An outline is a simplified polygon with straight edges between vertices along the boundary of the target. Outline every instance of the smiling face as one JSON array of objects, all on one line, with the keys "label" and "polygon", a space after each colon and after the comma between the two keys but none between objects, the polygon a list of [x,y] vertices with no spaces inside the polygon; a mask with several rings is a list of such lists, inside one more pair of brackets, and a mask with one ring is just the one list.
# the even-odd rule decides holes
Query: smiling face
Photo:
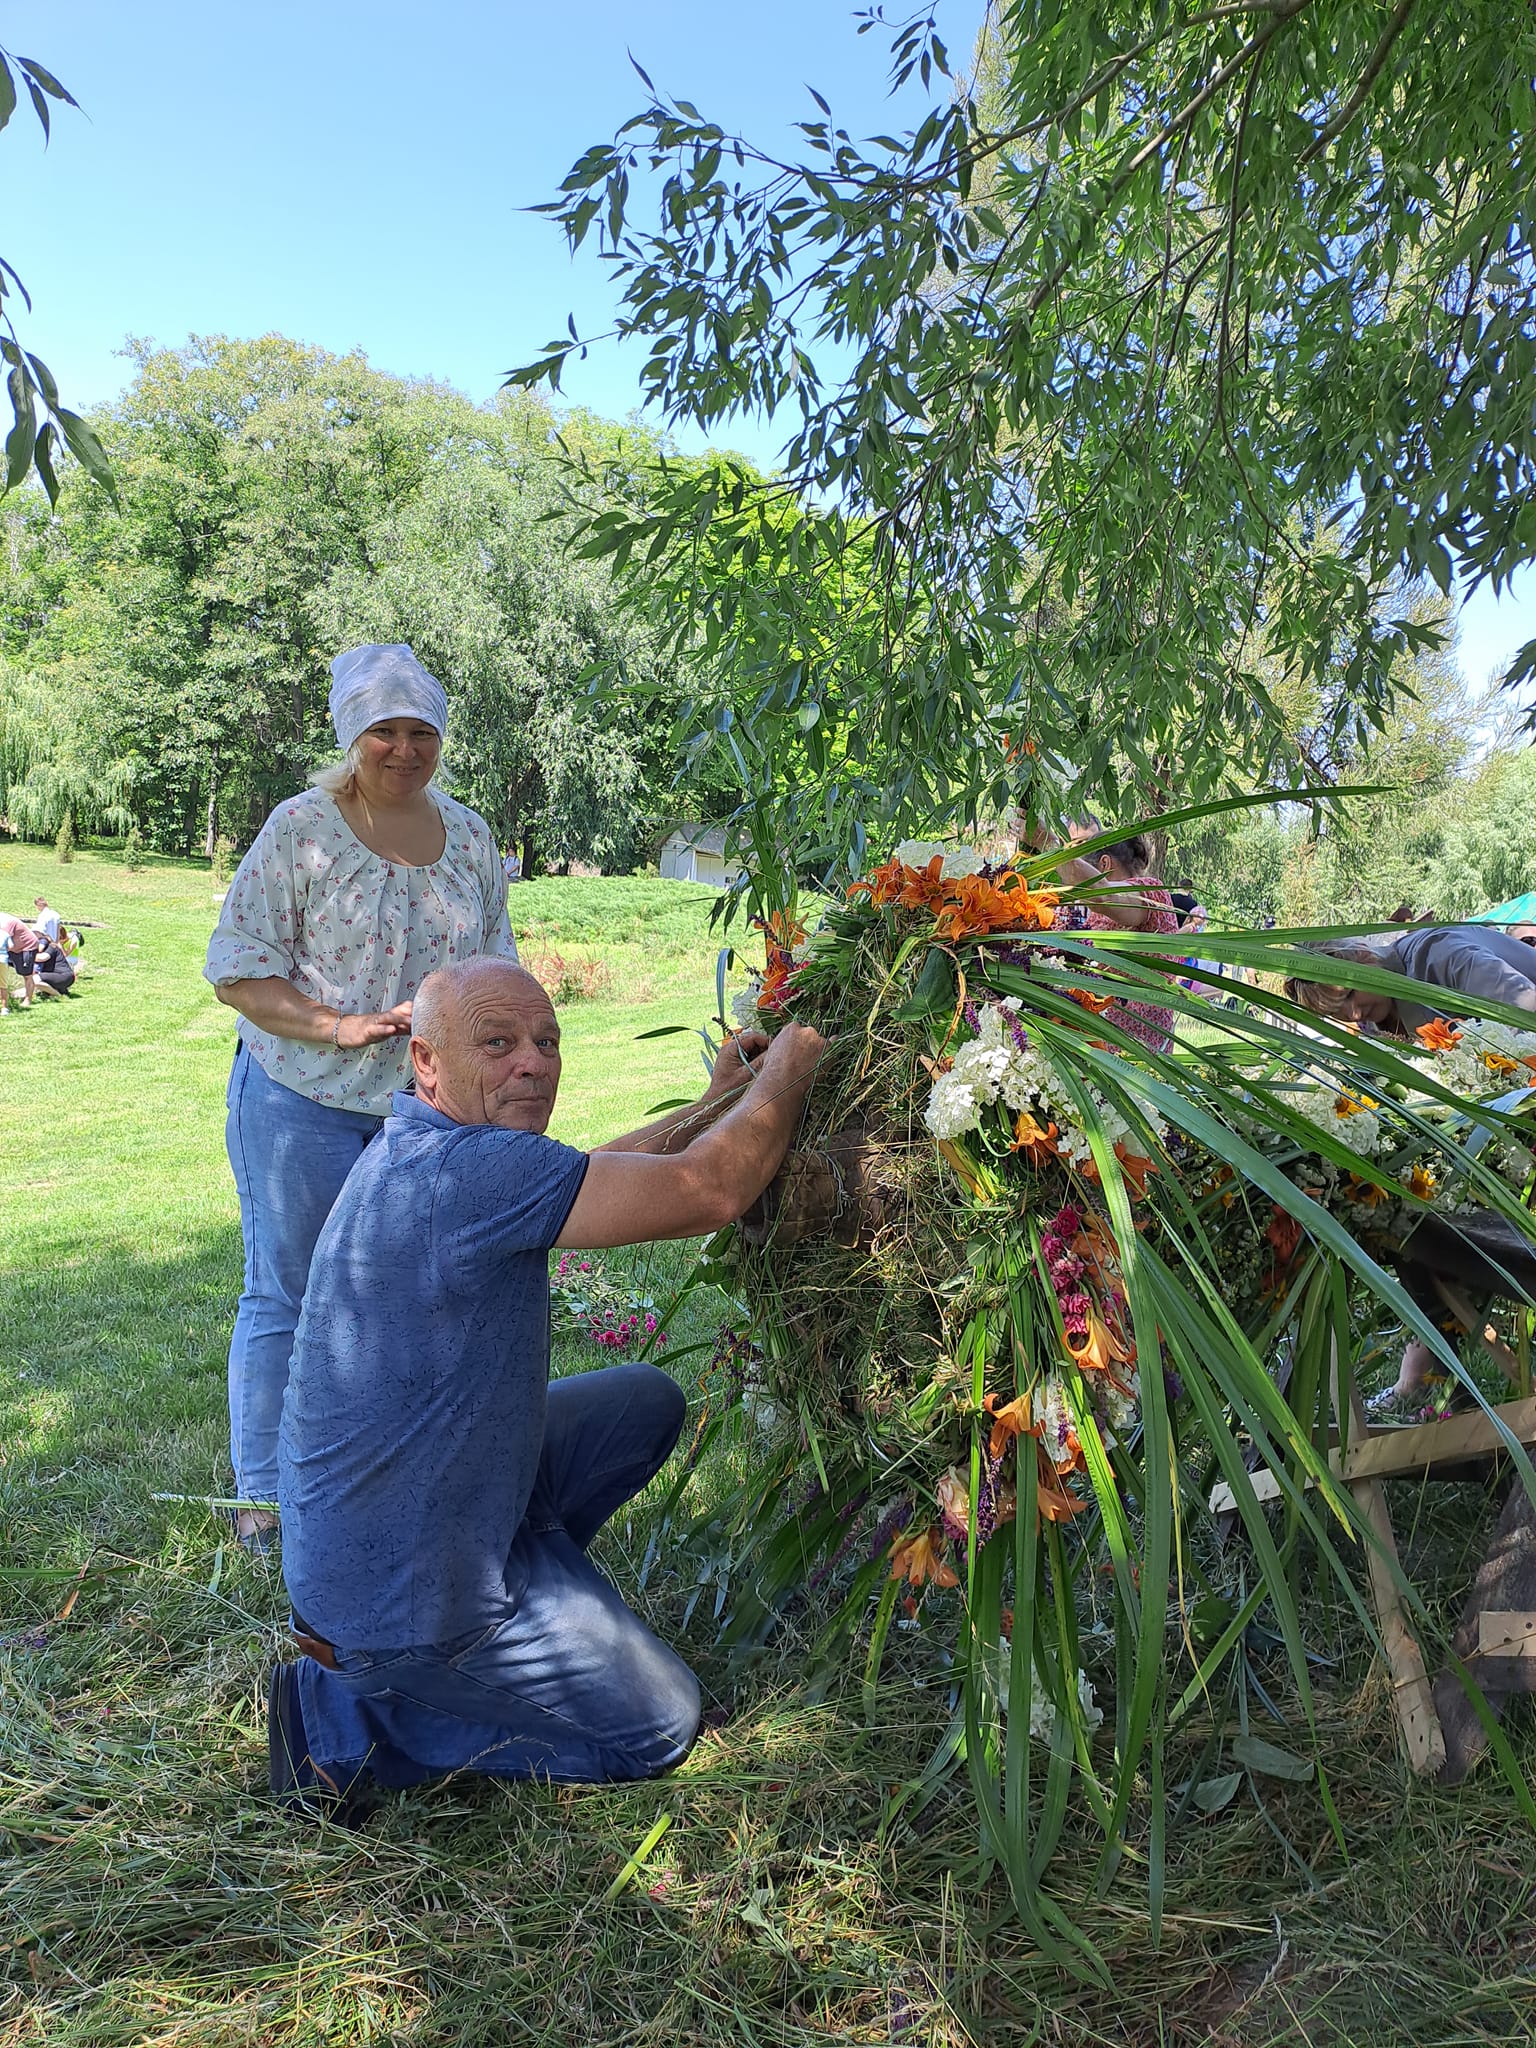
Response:
[{"label": "smiling face", "polygon": [[482,958],[428,977],[416,999],[411,1050],[419,1098],[460,1124],[485,1124],[542,1134],[550,1121],[561,1073],[560,1030],[548,995],[532,975],[511,964]]},{"label": "smiling face", "polygon": [[425,789],[437,767],[441,749],[441,737],[433,726],[413,716],[388,719],[366,729],[356,741],[356,781],[364,797],[373,804],[399,803]]}]

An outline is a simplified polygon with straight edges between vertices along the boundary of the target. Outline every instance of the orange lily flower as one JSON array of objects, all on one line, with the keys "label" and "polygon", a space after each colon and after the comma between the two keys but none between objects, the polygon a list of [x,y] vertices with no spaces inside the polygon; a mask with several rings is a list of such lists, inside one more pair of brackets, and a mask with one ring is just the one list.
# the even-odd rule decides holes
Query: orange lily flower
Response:
[{"label": "orange lily flower", "polygon": [[1098,1314],[1089,1311],[1087,1335],[1076,1346],[1069,1337],[1066,1348],[1080,1369],[1109,1371],[1112,1364],[1133,1362],[1134,1355]]},{"label": "orange lily flower", "polygon": [[915,1587],[930,1583],[941,1588],[951,1588],[959,1584],[958,1576],[947,1560],[943,1530],[936,1525],[914,1535],[898,1537],[891,1550],[891,1578],[900,1580],[904,1578]]},{"label": "orange lily flower", "polygon": [[1054,1522],[1065,1522],[1086,1508],[1088,1503],[1069,1492],[1048,1453],[1041,1445],[1038,1449],[1036,1499],[1037,1515]]},{"label": "orange lily flower", "polygon": [[1114,1146],[1115,1155],[1120,1162],[1125,1180],[1134,1199],[1145,1199],[1148,1176],[1157,1170],[1156,1162],[1147,1157],[1129,1152],[1122,1142],[1117,1142]]},{"label": "orange lily flower", "polygon": [[868,876],[851,884],[847,892],[849,900],[860,893],[868,893],[874,906],[879,908],[888,907],[899,899],[909,872],[901,863],[893,859],[872,869]]},{"label": "orange lily flower", "polygon": [[1507,1078],[1518,1073],[1523,1062],[1492,1051],[1485,1051],[1479,1056],[1488,1072],[1498,1078]]},{"label": "orange lily flower", "polygon": [[1303,1233],[1301,1226],[1293,1216],[1275,1205],[1265,1236],[1276,1253],[1279,1263],[1287,1265],[1294,1255]]},{"label": "orange lily flower", "polygon": [[1433,1194],[1437,1185],[1435,1174],[1422,1164],[1415,1164],[1410,1173],[1407,1184],[1411,1193],[1420,1199],[1428,1200]]},{"label": "orange lily flower", "polygon": [[945,901],[947,885],[942,878],[943,857],[935,854],[922,870],[903,868],[904,885],[896,900],[899,907],[939,912]]},{"label": "orange lily flower", "polygon": [[1010,1152],[1023,1152],[1031,1165],[1041,1166],[1057,1156],[1058,1125],[1053,1121],[1043,1128],[1030,1111],[1020,1111],[1016,1117],[1014,1138],[1009,1147]]},{"label": "orange lily flower", "polygon": [[1455,1046],[1461,1039],[1461,1032],[1450,1027],[1442,1019],[1436,1018],[1416,1028],[1415,1036],[1421,1046],[1433,1051],[1445,1051]]},{"label": "orange lily flower", "polygon": [[1003,1456],[1009,1444],[1022,1435],[1038,1433],[1038,1426],[1031,1420],[1031,1402],[1027,1393],[999,1407],[996,1394],[986,1396],[983,1404],[985,1412],[992,1417],[993,1425],[989,1440],[989,1454],[995,1461]]},{"label": "orange lily flower", "polygon": [[1083,1218],[1082,1227],[1070,1247],[1074,1254],[1082,1259],[1094,1279],[1102,1286],[1112,1286],[1118,1271],[1118,1250],[1113,1237],[1108,1234],[1100,1218],[1090,1214]]},{"label": "orange lily flower", "polygon": [[936,918],[936,931],[955,940],[968,936],[984,936],[993,932],[1051,928],[1059,896],[1051,890],[1031,891],[1020,882],[1011,887],[995,884],[979,874],[958,878],[948,885],[943,907]]},{"label": "orange lily flower", "polygon": [[1115,1000],[1114,996],[1097,994],[1085,988],[1075,988],[1067,991],[1072,1000],[1087,1010],[1095,1014],[1101,1014],[1109,1008]]}]

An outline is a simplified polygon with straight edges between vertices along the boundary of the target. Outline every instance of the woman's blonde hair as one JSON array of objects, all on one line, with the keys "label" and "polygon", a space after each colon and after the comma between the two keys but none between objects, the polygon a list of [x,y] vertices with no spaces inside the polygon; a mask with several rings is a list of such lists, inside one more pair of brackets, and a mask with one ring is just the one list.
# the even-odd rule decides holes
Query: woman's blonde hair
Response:
[{"label": "woman's blonde hair", "polygon": [[356,772],[360,757],[360,744],[355,740],[340,761],[318,771],[313,777],[313,787],[333,797],[352,797],[356,787]]}]

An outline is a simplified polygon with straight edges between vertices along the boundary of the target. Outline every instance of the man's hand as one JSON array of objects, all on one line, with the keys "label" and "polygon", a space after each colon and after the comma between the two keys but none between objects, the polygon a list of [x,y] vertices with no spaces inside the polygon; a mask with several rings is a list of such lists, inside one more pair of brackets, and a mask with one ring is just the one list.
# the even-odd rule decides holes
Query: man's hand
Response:
[{"label": "man's hand", "polygon": [[780,1029],[772,1040],[758,1070],[766,1080],[771,1077],[777,1087],[809,1089],[820,1061],[827,1049],[827,1040],[812,1027],[791,1022]]},{"label": "man's hand", "polygon": [[741,1101],[722,1108],[717,1120],[674,1154],[653,1139],[658,1127],[593,1151],[584,1183],[557,1242],[561,1248],[607,1248],[653,1240],[703,1235],[742,1215],[772,1178],[789,1148],[827,1042],[811,1027],[787,1024],[755,1060],[759,1070]]},{"label": "man's hand", "polygon": [[343,1014],[332,1041],[341,1049],[352,1050],[360,1049],[410,1034],[412,1004],[407,1000],[386,1011],[377,1013]]},{"label": "man's hand", "polygon": [[712,1068],[704,1099],[708,1101],[747,1085],[761,1069],[763,1057],[772,1043],[766,1033],[758,1031],[743,1031],[728,1036],[723,1044]]}]

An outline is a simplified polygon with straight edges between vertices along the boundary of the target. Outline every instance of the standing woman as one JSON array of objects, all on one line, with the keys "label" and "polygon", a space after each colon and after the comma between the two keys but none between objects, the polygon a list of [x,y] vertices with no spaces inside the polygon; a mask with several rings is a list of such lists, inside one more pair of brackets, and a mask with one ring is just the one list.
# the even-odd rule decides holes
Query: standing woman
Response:
[{"label": "standing woman", "polygon": [[[1062,859],[1056,870],[1062,883],[1072,887],[1091,885],[1082,900],[1085,930],[1128,930],[1176,936],[1179,924],[1169,892],[1149,868],[1151,850],[1144,836],[1132,833],[1108,847],[1101,847],[1092,855]],[[1171,1008],[1140,999],[1126,998],[1115,1001],[1106,1013],[1109,1020],[1156,1052],[1165,1052],[1172,1043],[1174,1018]],[[1104,828],[1091,815],[1068,826],[1069,842],[1075,845],[1100,836]],[[1046,852],[1061,844],[1053,835],[1037,835],[1033,851]]]},{"label": "standing woman", "polygon": [[[485,820],[431,787],[448,718],[445,690],[404,645],[366,645],[337,656],[328,706],[345,759],[271,814],[233,880],[209,947],[204,975],[241,1019],[227,1102],[226,1140],[241,1207],[246,1270],[228,1358],[231,1452],[241,1501],[276,1500],[277,1435],[292,1346],[314,1244],[346,1176],[407,1080],[411,1001],[424,976],[454,960],[487,953],[516,958],[497,847]],[[266,1510],[241,1508],[235,1526],[245,1548],[266,1552],[276,1538],[277,1516]]]}]

